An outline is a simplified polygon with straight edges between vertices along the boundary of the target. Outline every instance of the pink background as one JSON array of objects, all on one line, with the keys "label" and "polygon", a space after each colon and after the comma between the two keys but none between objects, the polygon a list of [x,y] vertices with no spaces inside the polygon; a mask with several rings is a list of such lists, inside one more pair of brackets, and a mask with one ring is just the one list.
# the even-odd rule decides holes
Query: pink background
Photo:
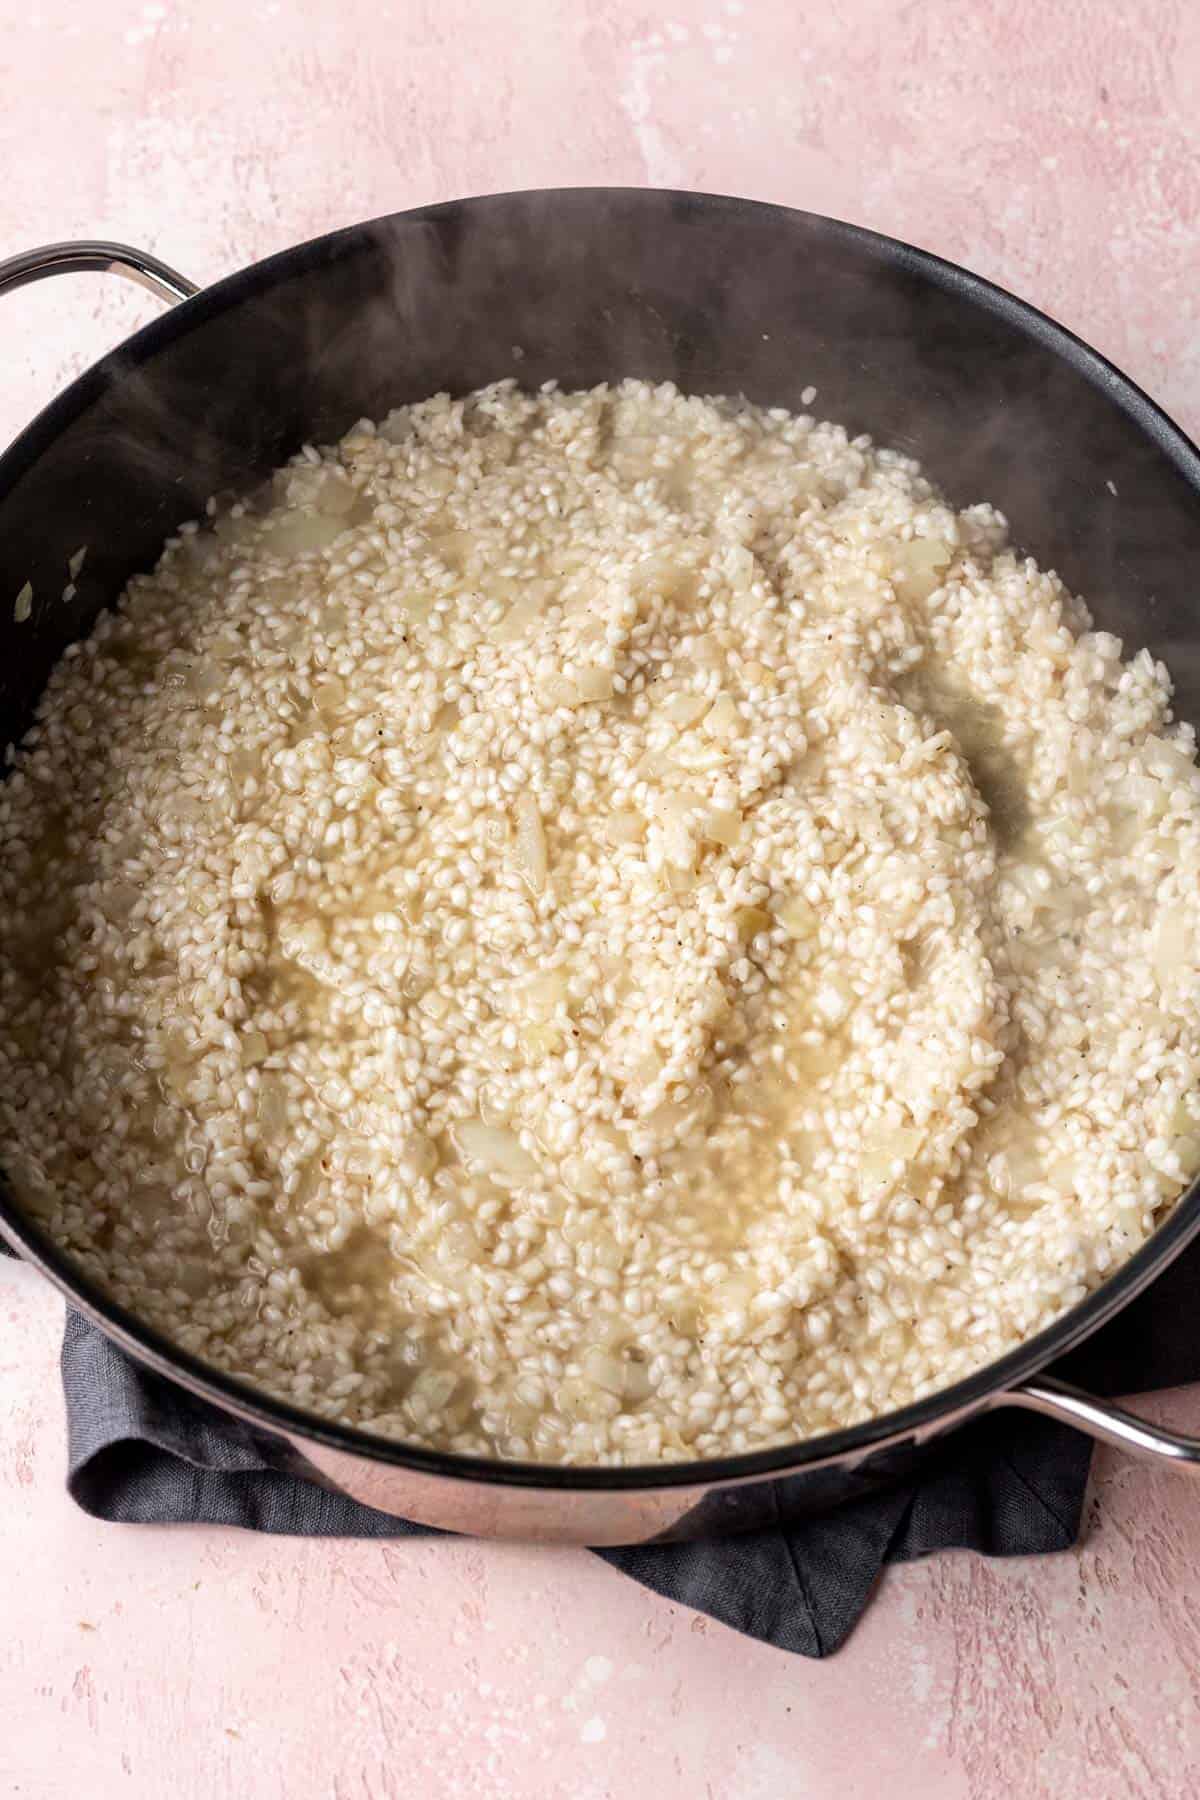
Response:
[{"label": "pink background", "polygon": [[[651,1597],[582,1553],[451,1543],[384,1546],[258,1540],[222,1531],[102,1528],[72,1510],[62,1491],[63,1424],[56,1365],[61,1307],[28,1271],[0,1266],[0,1792],[42,1797],[448,1797],[536,1800],[874,1800],[1041,1800],[1184,1800],[1200,1790],[1200,1488],[1102,1456],[1086,1546],[1073,1555],[1001,1566],[960,1555],[892,1573],[847,1651],[821,1667],[783,1656]],[[1035,299],[1125,366],[1194,432],[1199,427],[1200,10],[1179,0],[976,0],[953,6],[922,0],[673,0],[669,21],[624,0],[335,0],[8,4],[0,71],[0,254],[52,238],[111,235],[147,245],[200,281],[349,220],[463,193],[555,183],[673,184],[744,193],[840,214],[932,247]],[[6,298],[0,439],[15,430],[58,386],[156,309],[118,283],[76,280]],[[1160,1399],[1155,1415],[1200,1430],[1200,1389]]]}]

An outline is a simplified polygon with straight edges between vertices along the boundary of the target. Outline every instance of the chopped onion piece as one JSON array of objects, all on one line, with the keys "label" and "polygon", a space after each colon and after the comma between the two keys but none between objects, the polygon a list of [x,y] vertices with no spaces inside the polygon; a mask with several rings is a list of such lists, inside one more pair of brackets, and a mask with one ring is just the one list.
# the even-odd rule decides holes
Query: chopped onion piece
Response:
[{"label": "chopped onion piece", "polygon": [[1183,1095],[1177,1100],[1172,1112],[1169,1124],[1169,1131],[1174,1134],[1190,1135],[1200,1131],[1200,1119],[1190,1104],[1191,1095]]},{"label": "chopped onion piece", "polygon": [[185,691],[203,703],[207,703],[214,698],[223,686],[224,677],[219,667],[198,663],[189,671],[184,684]]},{"label": "chopped onion piece", "polygon": [[410,410],[401,408],[392,412],[378,425],[378,435],[391,444],[399,445],[410,441],[415,433]]},{"label": "chopped onion piece", "polygon": [[420,623],[428,617],[433,607],[433,598],[430,594],[408,590],[400,590],[392,593],[389,597],[392,604],[401,612],[414,622]]},{"label": "chopped onion piece", "polygon": [[658,791],[650,797],[650,807],[655,817],[665,825],[672,823],[686,823],[700,804],[695,793],[687,789],[676,788]]},{"label": "chopped onion piece", "polygon": [[743,944],[748,942],[761,932],[769,931],[774,923],[772,916],[761,908],[751,906],[738,909],[735,915],[735,922],[738,935]]},{"label": "chopped onion piece", "polygon": [[1074,1198],[1077,1193],[1080,1174],[1086,1171],[1086,1160],[1073,1153],[1066,1153],[1053,1158],[1046,1170],[1045,1182],[1067,1198]]},{"label": "chopped onion piece", "polygon": [[720,694],[703,719],[703,729],[709,735],[722,740],[734,735],[739,727],[740,717],[736,702],[727,694]]},{"label": "chopped onion piece", "polygon": [[694,891],[697,885],[697,874],[693,866],[678,866],[669,862],[664,864],[662,873],[663,883],[667,890],[677,895]]},{"label": "chopped onion piece", "polygon": [[451,529],[434,534],[430,539],[430,545],[439,559],[455,572],[461,572],[465,564],[473,541],[470,533],[460,530]]},{"label": "chopped onion piece", "polygon": [[259,1081],[256,1101],[258,1122],[261,1130],[269,1135],[286,1133],[289,1123],[288,1090],[281,1074],[267,1072],[262,1075]]},{"label": "chopped onion piece", "polygon": [[647,749],[640,757],[636,765],[636,774],[645,779],[679,783],[684,778],[684,772],[680,765],[662,752],[654,749]]},{"label": "chopped onion piece", "polygon": [[820,1076],[831,1075],[842,1062],[842,1055],[833,1041],[814,1031],[804,1031],[788,1051],[788,1062],[803,1075],[807,1075],[816,1080],[820,1080]]},{"label": "chopped onion piece", "polygon": [[562,1034],[559,1028],[551,1023],[532,1023],[522,1027],[520,1035],[522,1048],[531,1061],[539,1061],[558,1050],[562,1043]]},{"label": "chopped onion piece", "polygon": [[706,696],[690,693],[679,693],[670,697],[662,708],[663,715],[672,723],[681,728],[685,728],[695,723],[709,710],[710,703]]},{"label": "chopped onion piece", "polygon": [[1200,1168],[1200,1135],[1194,1130],[1174,1136],[1170,1142],[1171,1152],[1178,1160],[1184,1171],[1185,1179],[1191,1180]]},{"label": "chopped onion piece", "polygon": [[806,899],[799,895],[793,895],[779,902],[774,909],[776,919],[792,939],[802,941],[814,935],[818,928],[819,921],[815,910]]},{"label": "chopped onion piece", "polygon": [[299,555],[327,548],[346,528],[342,520],[301,511],[287,511],[268,525],[261,540],[267,549],[282,556]]},{"label": "chopped onion piece", "polygon": [[744,824],[741,813],[737,811],[718,808],[711,808],[703,813],[700,822],[701,835],[709,841],[731,848],[739,844],[744,836]]},{"label": "chopped onion piece", "polygon": [[1153,965],[1161,985],[1166,986],[1185,968],[1194,967],[1196,953],[1195,938],[1190,919],[1183,910],[1167,908],[1161,913],[1154,935],[1152,953]]},{"label": "chopped onion piece", "polygon": [[583,1364],[585,1377],[619,1398],[623,1396],[625,1387],[624,1365],[618,1358],[601,1349],[593,1348],[584,1353]]},{"label": "chopped onion piece", "polygon": [[744,544],[730,545],[725,554],[724,561],[725,574],[736,595],[748,596],[758,572],[756,559],[754,555]]},{"label": "chopped onion piece", "polygon": [[118,880],[109,884],[105,890],[102,899],[102,908],[107,918],[122,924],[128,920],[141,896],[138,888],[130,882]]},{"label": "chopped onion piece", "polygon": [[515,852],[517,865],[524,879],[535,893],[541,893],[545,888],[547,876],[547,847],[540,811],[535,797],[526,789],[518,796],[515,806]]},{"label": "chopped onion piece", "polygon": [[536,1160],[523,1148],[514,1132],[485,1124],[480,1120],[467,1120],[454,1125],[452,1134],[457,1148],[467,1162],[478,1166],[487,1173],[516,1177],[533,1175],[537,1170]]},{"label": "chopped onion piece", "polygon": [[919,1150],[923,1141],[923,1133],[907,1127],[875,1130],[866,1141],[860,1161],[860,1186],[866,1194],[890,1188],[898,1183],[904,1173],[906,1165]]},{"label": "chopped onion piece", "polygon": [[618,1410],[613,1397],[593,1383],[582,1378],[567,1378],[558,1383],[554,1391],[556,1402],[561,1412],[569,1418],[587,1422],[597,1422],[612,1412]]},{"label": "chopped onion piece", "polygon": [[214,535],[219,542],[236,546],[244,545],[254,536],[256,529],[256,521],[253,516],[242,510],[232,510],[222,513],[215,521],[213,527]]},{"label": "chopped onion piece", "polygon": [[492,634],[494,641],[502,645],[515,642],[525,635],[530,627],[541,614],[543,606],[543,596],[540,588],[530,585],[520,596],[509,609]]},{"label": "chopped onion piece", "polygon": [[720,669],[724,663],[724,652],[718,640],[710,634],[704,634],[695,638],[690,645],[689,652],[692,662],[699,668],[713,670]]},{"label": "chopped onion piece", "polygon": [[942,582],[942,572],[950,563],[952,556],[951,548],[942,540],[937,538],[917,538],[896,546],[894,582],[902,597],[914,600],[926,599]]},{"label": "chopped onion piece", "polygon": [[583,1156],[573,1155],[564,1160],[561,1171],[567,1186],[575,1193],[585,1197],[597,1197],[605,1191],[606,1177],[598,1167]]},{"label": "chopped onion piece", "polygon": [[1183,775],[1198,775],[1194,758],[1178,741],[1159,736],[1147,740],[1143,753],[1145,766],[1166,779],[1176,779]]},{"label": "chopped onion piece", "polygon": [[756,1279],[747,1272],[738,1271],[723,1279],[713,1292],[712,1297],[714,1309],[721,1313],[738,1315],[746,1311],[759,1290]]},{"label": "chopped onion piece", "polygon": [[614,683],[612,673],[608,669],[597,667],[586,667],[575,672],[572,679],[576,693],[581,703],[592,703],[610,699],[614,691]]},{"label": "chopped onion piece", "polygon": [[239,745],[230,752],[228,758],[228,767],[231,778],[239,784],[251,779],[257,779],[262,771],[262,752],[257,746]]},{"label": "chopped onion piece", "polygon": [[559,1005],[567,1005],[569,990],[567,972],[561,969],[542,971],[530,979],[523,988],[522,995],[529,1011],[537,1018],[549,1018]]},{"label": "chopped onion piece", "polygon": [[674,868],[687,871],[693,869],[696,857],[697,840],[682,817],[667,819],[663,834],[664,849],[667,860]]},{"label": "chopped onion piece", "polygon": [[314,688],[314,706],[324,716],[336,715],[345,704],[347,695],[346,685],[342,679],[336,676],[329,675],[321,679]]},{"label": "chopped onion piece", "polygon": [[609,844],[615,846],[640,842],[645,837],[645,822],[638,812],[618,810],[609,815],[605,825],[605,836]]}]

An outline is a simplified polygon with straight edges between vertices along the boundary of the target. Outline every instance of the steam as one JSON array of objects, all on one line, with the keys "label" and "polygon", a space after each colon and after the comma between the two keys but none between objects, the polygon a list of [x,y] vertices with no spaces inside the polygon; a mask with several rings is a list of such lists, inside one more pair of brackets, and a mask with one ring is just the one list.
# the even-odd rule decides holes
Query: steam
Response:
[{"label": "steam", "polygon": [[[1200,662],[1189,571],[1200,564],[1200,504],[1169,433],[1158,449],[1139,424],[1138,410],[1082,352],[1073,365],[959,281],[848,228],[734,200],[636,190],[570,190],[488,197],[377,222],[287,254],[194,303],[198,321],[180,334],[170,317],[63,397],[55,426],[0,506],[0,598],[31,580],[37,601],[20,649],[0,671],[0,741],[11,737],[54,660],[137,570],[152,567],[165,538],[217,491],[248,492],[305,441],[333,442],[353,423],[446,388],[458,394],[505,376],[577,387],[632,375],[801,411],[815,386],[822,414],[917,459],[957,506],[989,499],[1008,516],[1017,542],[1086,597],[1098,624],[1169,659],[1179,681],[1180,710],[1200,717]],[[59,604],[69,558],[82,543],[93,546],[74,598]],[[18,442],[8,467],[31,448]]]}]

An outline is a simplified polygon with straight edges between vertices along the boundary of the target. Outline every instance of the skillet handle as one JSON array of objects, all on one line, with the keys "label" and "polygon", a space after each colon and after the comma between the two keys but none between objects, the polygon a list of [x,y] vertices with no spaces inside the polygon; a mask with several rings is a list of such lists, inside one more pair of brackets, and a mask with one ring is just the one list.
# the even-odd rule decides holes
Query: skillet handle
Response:
[{"label": "skillet handle", "polygon": [[997,1395],[995,1406],[1014,1406],[1037,1412],[1081,1431],[1102,1442],[1140,1458],[1176,1468],[1193,1475],[1200,1475],[1200,1438],[1186,1436],[1144,1421],[1120,1406],[1096,1398],[1053,1377],[1040,1377]]},{"label": "skillet handle", "polygon": [[160,298],[171,303],[188,299],[200,291],[198,287],[154,256],[129,246],[103,241],[79,241],[46,245],[0,261],[0,294],[57,274],[80,272],[117,273],[135,282]]}]

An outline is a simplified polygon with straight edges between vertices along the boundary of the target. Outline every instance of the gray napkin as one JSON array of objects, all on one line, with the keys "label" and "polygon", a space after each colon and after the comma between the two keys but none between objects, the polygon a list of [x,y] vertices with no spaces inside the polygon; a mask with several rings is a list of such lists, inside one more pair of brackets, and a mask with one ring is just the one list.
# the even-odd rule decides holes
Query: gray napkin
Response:
[{"label": "gray napkin", "polygon": [[[1064,1550],[1078,1534],[1090,1452],[1088,1441],[1031,1414],[1015,1420],[990,1420],[959,1433],[920,1481],[834,1512],[719,1541],[642,1546],[594,1552],[666,1598],[686,1604],[781,1648],[821,1657],[840,1646],[859,1617],[884,1564],[948,1548],[971,1548],[998,1555]],[[429,1535],[428,1528],[397,1520],[290,1474],[271,1440],[134,1363],[80,1316],[68,1314],[62,1360],[69,1429],[68,1489],[79,1505],[96,1517],[119,1522],[205,1522],[289,1534],[393,1538]]]},{"label": "gray napkin", "polygon": [[[916,1479],[815,1518],[781,1519],[769,1529],[724,1540],[603,1550],[594,1553],[656,1592],[780,1648],[818,1658],[843,1644],[864,1610],[885,1564],[958,1548],[996,1556],[1038,1554],[1067,1549],[1079,1535],[1091,1450],[1090,1440],[1030,1413],[999,1412],[947,1437]],[[135,1364],[81,1317],[68,1313],[62,1358],[69,1436],[68,1488],[75,1501],[94,1517],[126,1523],[202,1522],[287,1534],[395,1538],[431,1535],[426,1528],[381,1514],[293,1475],[272,1440]],[[1199,1247],[1179,1259],[1138,1302],[1055,1371],[1104,1392],[1134,1392],[1200,1378],[1200,1340],[1194,1324]]]}]

